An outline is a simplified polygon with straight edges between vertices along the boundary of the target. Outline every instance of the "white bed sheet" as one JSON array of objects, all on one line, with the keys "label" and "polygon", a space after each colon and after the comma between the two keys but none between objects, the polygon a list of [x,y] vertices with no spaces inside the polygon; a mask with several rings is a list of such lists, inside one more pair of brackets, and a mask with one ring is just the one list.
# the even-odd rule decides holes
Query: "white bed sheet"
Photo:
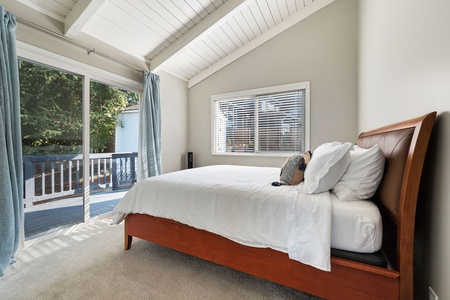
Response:
[{"label": "white bed sheet", "polygon": [[141,213],[171,219],[201,229],[209,231],[243,244],[255,247],[269,247],[287,253],[290,258],[326,271],[330,271],[330,252],[332,201],[333,194],[329,192],[311,195],[307,195],[302,192],[303,185],[274,187],[270,183],[279,179],[279,168],[236,166],[226,166],[202,167],[170,173],[140,181],[128,192],[113,211],[113,219],[115,223],[121,222],[128,213]]},{"label": "white bed sheet", "polygon": [[382,219],[378,207],[371,201],[367,200],[344,202],[339,200],[335,195],[332,199],[333,211],[332,215],[331,238],[331,247],[337,249],[365,253],[372,253],[381,249],[382,241]]}]

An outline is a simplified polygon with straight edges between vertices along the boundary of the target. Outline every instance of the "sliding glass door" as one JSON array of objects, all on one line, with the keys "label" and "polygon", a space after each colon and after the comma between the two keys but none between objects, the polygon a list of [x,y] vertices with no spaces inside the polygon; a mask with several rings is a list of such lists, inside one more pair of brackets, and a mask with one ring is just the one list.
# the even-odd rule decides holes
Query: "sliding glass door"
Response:
[{"label": "sliding glass door", "polygon": [[90,218],[110,212],[134,183],[137,178],[137,152],[138,148],[137,141],[139,110],[139,94],[107,84],[90,80],[90,145],[89,149],[90,157]]},{"label": "sliding glass door", "polygon": [[19,59],[19,67],[21,102],[21,122],[23,142],[25,223],[25,237],[28,238],[50,232],[65,226],[83,221],[83,143],[83,116],[81,108],[83,104],[83,76],[60,70],[33,62]]},{"label": "sliding glass door", "polygon": [[19,74],[21,94],[21,116],[23,143],[24,173],[25,235],[26,239],[45,234],[111,211],[124,194],[134,183],[137,177],[137,143],[139,108],[139,92],[143,88],[141,83],[113,74],[31,46],[21,45],[19,52]]}]

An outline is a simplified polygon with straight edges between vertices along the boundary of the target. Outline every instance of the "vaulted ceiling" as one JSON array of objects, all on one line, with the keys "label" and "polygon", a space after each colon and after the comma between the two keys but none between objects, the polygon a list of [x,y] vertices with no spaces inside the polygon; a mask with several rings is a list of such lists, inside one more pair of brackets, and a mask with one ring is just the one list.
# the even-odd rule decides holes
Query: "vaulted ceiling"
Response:
[{"label": "vaulted ceiling", "polygon": [[[72,40],[93,51],[97,48],[105,49],[105,45],[113,49],[112,53],[120,52],[124,55],[132,57],[134,61],[144,62],[148,69],[155,72],[161,69],[188,82],[188,86],[192,86],[254,49],[260,45],[334,1],[335,0],[8,0],[19,2],[39,14],[61,24],[62,31],[58,33],[65,39]],[[29,25],[34,20],[26,20]]]}]

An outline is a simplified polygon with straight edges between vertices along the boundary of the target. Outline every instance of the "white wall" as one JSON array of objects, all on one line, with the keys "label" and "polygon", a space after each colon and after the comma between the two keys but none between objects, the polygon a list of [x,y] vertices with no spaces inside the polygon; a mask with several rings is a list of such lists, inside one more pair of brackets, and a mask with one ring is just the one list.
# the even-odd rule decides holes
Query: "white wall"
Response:
[{"label": "white wall", "polygon": [[188,113],[187,109],[188,101],[187,82],[165,72],[161,71],[157,73],[160,77],[161,114],[162,158],[162,163],[163,173],[173,172],[182,169],[187,168],[187,123]]},{"label": "white wall", "polygon": [[312,150],[325,141],[339,140],[344,141],[355,141],[357,134],[357,0],[341,0],[335,2],[274,38],[205,80],[189,89],[189,134],[188,149],[194,152],[194,166],[201,166],[215,164],[238,164],[268,166],[281,166],[286,158],[211,156],[211,136],[210,103],[211,95],[230,92],[305,81],[311,81],[311,146]]},{"label": "white wall", "polygon": [[438,116],[425,164],[416,221],[415,254],[415,299],[428,299],[428,289],[430,285],[441,299],[450,299],[450,233],[450,183],[450,17],[450,0],[427,1],[411,0],[361,0],[359,4],[359,123],[360,131],[418,116],[431,111],[438,111]]}]

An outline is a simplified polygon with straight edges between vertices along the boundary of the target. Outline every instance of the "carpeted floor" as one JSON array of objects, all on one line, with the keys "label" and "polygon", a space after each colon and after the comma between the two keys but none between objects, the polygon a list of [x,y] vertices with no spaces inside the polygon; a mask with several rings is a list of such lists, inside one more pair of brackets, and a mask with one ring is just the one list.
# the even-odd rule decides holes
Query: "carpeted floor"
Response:
[{"label": "carpeted floor", "polygon": [[179,299],[318,299],[304,293],[199,259],[135,238],[131,250],[123,251],[123,225],[109,226],[110,220],[104,217],[94,218],[88,222],[70,227],[51,234],[27,241],[24,249],[18,251],[16,258],[17,262],[9,267],[5,275],[0,278],[0,299]]}]

